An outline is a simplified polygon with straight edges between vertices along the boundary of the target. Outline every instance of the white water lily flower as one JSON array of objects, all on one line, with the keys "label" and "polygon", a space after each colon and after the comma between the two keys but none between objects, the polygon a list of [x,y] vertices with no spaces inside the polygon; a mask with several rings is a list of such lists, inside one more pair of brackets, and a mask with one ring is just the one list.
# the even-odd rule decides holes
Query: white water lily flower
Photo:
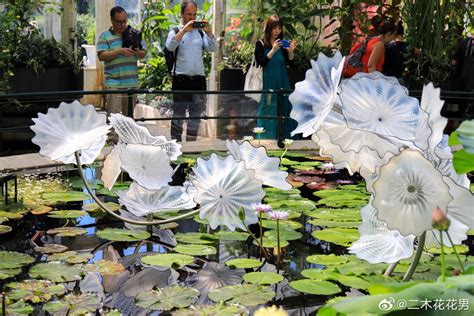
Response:
[{"label": "white water lily flower", "polygon": [[252,224],[258,221],[257,215],[251,206],[256,203],[260,203],[265,195],[262,185],[262,181],[255,178],[253,170],[246,169],[243,161],[236,162],[231,155],[223,159],[213,153],[207,161],[198,157],[196,165],[193,169],[194,174],[191,177],[191,181],[198,191],[195,200],[200,206],[200,219],[207,219],[211,228],[214,229],[223,224],[233,231],[237,228],[245,229],[239,216],[239,209],[243,208],[245,215],[245,224]]},{"label": "white water lily flower", "polygon": [[318,56],[317,61],[311,60],[312,68],[307,71],[305,80],[300,82],[296,83],[294,92],[290,94],[289,99],[292,105],[292,109],[289,116],[298,122],[298,126],[290,135],[294,135],[301,132],[304,138],[316,132],[331,110],[336,100],[338,87],[344,64],[344,59],[338,51],[333,57],[328,57],[321,53]]},{"label": "white water lily flower", "polygon": [[372,204],[378,211],[378,218],[386,222],[390,229],[397,229],[405,236],[412,234],[419,236],[425,231],[431,229],[431,216],[433,208],[438,207],[446,213],[449,202],[453,199],[449,192],[449,187],[443,179],[443,175],[427,160],[417,150],[406,149],[399,155],[394,157],[385,165],[380,168],[380,173],[379,177],[373,184],[373,188],[374,198]]},{"label": "white water lily flower", "polygon": [[367,261],[372,264],[385,262],[386,263],[393,263],[412,255],[415,236],[411,235],[405,237],[396,230],[390,230],[385,222],[377,219],[377,211],[370,203],[361,209],[362,224],[358,228],[360,236],[358,240],[351,245],[348,249],[350,253],[354,254],[359,258]]},{"label": "white water lily flower", "polygon": [[280,159],[276,157],[268,157],[265,147],[254,148],[249,142],[244,142],[240,145],[236,140],[226,141],[229,152],[237,161],[241,160],[244,161],[246,169],[251,169],[255,171],[255,177],[263,181],[263,184],[284,190],[288,190],[293,187],[286,180],[288,173],[279,169]]},{"label": "white water lily flower", "polygon": [[284,147],[288,147],[291,146],[293,144],[294,140],[290,139],[284,139],[283,144],[286,146]]},{"label": "white water lily flower", "polygon": [[169,163],[169,157],[163,149],[159,147],[134,144],[130,144],[124,148],[120,155],[120,159],[122,164],[122,168],[127,171],[131,178],[144,187],[148,189],[158,189],[163,186],[165,186],[173,179],[171,178],[173,171]]},{"label": "white water lily flower", "polygon": [[121,142],[128,144],[138,144],[158,146],[165,150],[172,161],[177,159],[182,154],[181,149],[182,145],[177,143],[176,140],[168,141],[165,136],[152,136],[146,127],[138,125],[133,119],[118,113],[112,113],[110,116],[110,121]]},{"label": "white water lily flower", "polygon": [[165,186],[156,190],[149,190],[135,183],[132,183],[127,191],[118,191],[116,192],[119,198],[119,202],[126,207],[128,211],[137,216],[144,216],[151,213],[165,212],[169,211],[189,209],[193,208],[197,205],[193,202],[194,195],[183,194],[183,187],[177,186]]},{"label": "white water lily flower", "polygon": [[40,154],[51,159],[65,163],[75,163],[75,159],[74,152],[80,151],[81,159],[81,163],[86,164],[92,163],[99,155],[104,144],[105,146],[106,136],[110,127],[106,123],[106,116],[103,114],[98,114],[92,105],[83,105],[77,101],[70,103],[61,102],[58,108],[50,108],[46,114],[39,113],[37,118],[32,119],[35,124],[30,127],[36,134],[31,141],[40,147]]},{"label": "white water lily flower", "polygon": [[254,129],[253,127],[253,132],[257,134],[260,134],[265,132],[265,131],[264,127],[255,127]]}]

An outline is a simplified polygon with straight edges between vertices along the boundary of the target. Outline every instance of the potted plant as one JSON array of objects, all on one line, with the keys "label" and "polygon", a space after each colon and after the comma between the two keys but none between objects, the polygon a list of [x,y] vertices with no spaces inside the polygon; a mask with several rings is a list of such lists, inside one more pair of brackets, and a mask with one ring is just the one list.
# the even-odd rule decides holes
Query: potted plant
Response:
[{"label": "potted plant", "polygon": [[227,56],[223,58],[223,60],[219,66],[220,76],[220,90],[244,90],[245,74],[249,67],[254,53],[255,46],[249,42],[243,41],[238,44],[232,46],[232,48]]}]

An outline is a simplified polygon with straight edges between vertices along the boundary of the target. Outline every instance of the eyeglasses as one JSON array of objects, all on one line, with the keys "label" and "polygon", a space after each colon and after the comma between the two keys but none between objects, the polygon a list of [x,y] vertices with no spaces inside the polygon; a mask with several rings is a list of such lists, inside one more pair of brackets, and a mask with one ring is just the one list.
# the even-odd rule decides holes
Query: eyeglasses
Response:
[{"label": "eyeglasses", "polygon": [[121,20],[123,21],[118,21],[114,19],[113,18],[113,22],[119,25],[126,25],[127,21],[127,19]]}]

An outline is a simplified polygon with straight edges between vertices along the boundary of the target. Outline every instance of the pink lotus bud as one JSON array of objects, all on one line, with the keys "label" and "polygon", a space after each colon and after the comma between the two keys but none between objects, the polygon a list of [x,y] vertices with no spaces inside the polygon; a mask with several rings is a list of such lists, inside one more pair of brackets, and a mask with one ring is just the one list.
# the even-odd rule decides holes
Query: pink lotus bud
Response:
[{"label": "pink lotus bud", "polygon": [[438,207],[437,207],[433,210],[432,215],[432,227],[440,231],[447,231],[450,225],[450,221],[442,210]]}]

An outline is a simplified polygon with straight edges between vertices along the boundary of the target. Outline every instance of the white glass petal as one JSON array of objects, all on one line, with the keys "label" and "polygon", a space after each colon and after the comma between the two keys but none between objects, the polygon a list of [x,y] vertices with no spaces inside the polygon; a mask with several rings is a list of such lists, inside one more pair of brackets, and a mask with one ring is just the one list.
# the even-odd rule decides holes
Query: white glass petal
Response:
[{"label": "white glass petal", "polygon": [[394,137],[404,141],[414,141],[418,122],[420,117],[420,110],[418,100],[409,96],[405,88],[399,84],[395,84],[383,76],[374,77],[369,74],[361,74],[357,77],[342,81],[340,95],[343,113],[348,123],[348,126],[354,129],[364,130],[381,135],[390,137]]},{"label": "white glass petal", "polygon": [[386,263],[392,263],[411,256],[413,252],[413,245],[415,236],[411,235],[405,237],[396,230],[390,230],[385,222],[381,221],[377,218],[376,210],[370,203],[361,209],[362,224],[359,227],[360,238],[348,248],[350,253],[354,253],[357,257],[365,260],[372,264],[385,262]]},{"label": "white glass petal", "polygon": [[241,144],[234,140],[228,140],[226,141],[228,152],[238,161],[243,160],[247,169],[251,169],[255,171],[255,178],[262,180],[263,184],[284,190],[288,190],[293,187],[286,180],[288,173],[279,169],[280,159],[276,157],[268,157],[265,147],[254,148],[248,141],[245,141]]},{"label": "white glass petal", "polygon": [[66,103],[62,102],[58,108],[50,108],[46,114],[39,113],[37,118],[32,119],[36,123],[30,127],[37,134],[33,137],[32,142],[40,146],[40,154],[53,160],[66,161],[71,162],[74,152],[81,150],[83,159],[82,163],[90,163],[94,161],[100,153],[100,150],[105,143],[106,135],[110,127],[106,123],[106,116],[103,114],[98,114],[92,105],[88,105],[84,106],[77,101],[70,103]]},{"label": "white glass petal", "polygon": [[131,178],[144,187],[148,189],[157,189],[168,184],[173,179],[171,178],[173,171],[169,163],[169,158],[165,151],[159,147],[135,144],[131,144],[126,146],[120,155],[120,159],[122,163],[122,168],[127,171]]},{"label": "white glass petal", "polygon": [[391,158],[389,162],[380,168],[380,177],[373,183],[374,197],[372,205],[378,210],[378,218],[386,222],[390,229],[397,229],[405,236],[412,234],[419,236],[425,231],[431,228],[431,218],[432,212],[435,207],[439,207],[446,213],[448,203],[453,199],[450,194],[448,185],[444,182],[442,174],[427,160],[417,150],[406,149],[399,155]]},{"label": "white glass petal", "polygon": [[112,188],[120,174],[121,170],[121,164],[120,155],[124,148],[126,144],[120,143],[113,148],[104,161],[103,166],[101,173],[101,179],[104,183],[104,187],[111,191],[111,187]]},{"label": "white glass petal", "polygon": [[[450,221],[450,225],[448,229],[449,237],[446,232],[442,232],[443,236],[443,245],[448,247],[452,247],[452,244],[449,238],[450,237],[454,245],[460,245],[463,241],[467,239],[467,231],[469,230],[469,226],[465,225],[448,214],[447,216]],[[438,230],[434,229],[427,232],[425,243],[425,248],[440,248],[441,244],[440,233],[442,233]]]},{"label": "white glass petal", "polygon": [[[149,190],[135,183],[132,183],[127,191],[118,191],[117,194],[119,197],[119,202],[127,208],[127,210],[137,216],[144,216],[151,213],[166,212],[166,211],[190,209],[195,207],[196,205],[193,200],[188,196],[183,195],[182,187],[178,186],[165,186],[156,190]],[[182,197],[188,197],[185,199]]]},{"label": "white glass petal", "polygon": [[448,184],[449,188],[449,192],[454,199],[448,204],[447,211],[448,215],[453,218],[468,226],[469,228],[474,229],[474,196],[472,192],[468,189],[464,187],[459,185],[449,177],[444,177],[444,181]]},{"label": "white glass petal", "polygon": [[[106,136],[104,136],[97,142],[92,144],[91,146],[84,150],[80,150],[79,152],[81,164],[92,164],[97,158],[100,154],[105,144],[106,140]],[[76,165],[76,161],[75,154],[70,154],[72,155],[62,157],[56,160],[69,165],[71,163]]]},{"label": "white glass petal", "polygon": [[201,205],[200,217],[207,219],[212,229],[216,228],[220,225],[224,225],[233,231],[237,228],[245,229],[239,217],[239,209],[243,207],[245,214],[245,223],[250,224],[258,222],[257,216],[251,204],[260,203],[265,194],[262,188],[262,181],[255,178],[253,170],[246,169],[243,161],[236,162],[232,156],[222,159],[213,153],[208,160],[197,159],[196,167],[193,168],[192,183],[196,188],[198,192],[194,200]]},{"label": "white glass petal", "polygon": [[305,138],[318,130],[321,124],[330,111],[336,99],[336,94],[341,76],[344,63],[344,59],[338,51],[334,57],[330,58],[321,53],[318,56],[317,61],[311,60],[312,68],[307,71],[305,80],[297,83],[294,92],[288,97],[293,107],[289,116],[298,122],[298,127],[290,134],[294,135],[301,132]]}]

